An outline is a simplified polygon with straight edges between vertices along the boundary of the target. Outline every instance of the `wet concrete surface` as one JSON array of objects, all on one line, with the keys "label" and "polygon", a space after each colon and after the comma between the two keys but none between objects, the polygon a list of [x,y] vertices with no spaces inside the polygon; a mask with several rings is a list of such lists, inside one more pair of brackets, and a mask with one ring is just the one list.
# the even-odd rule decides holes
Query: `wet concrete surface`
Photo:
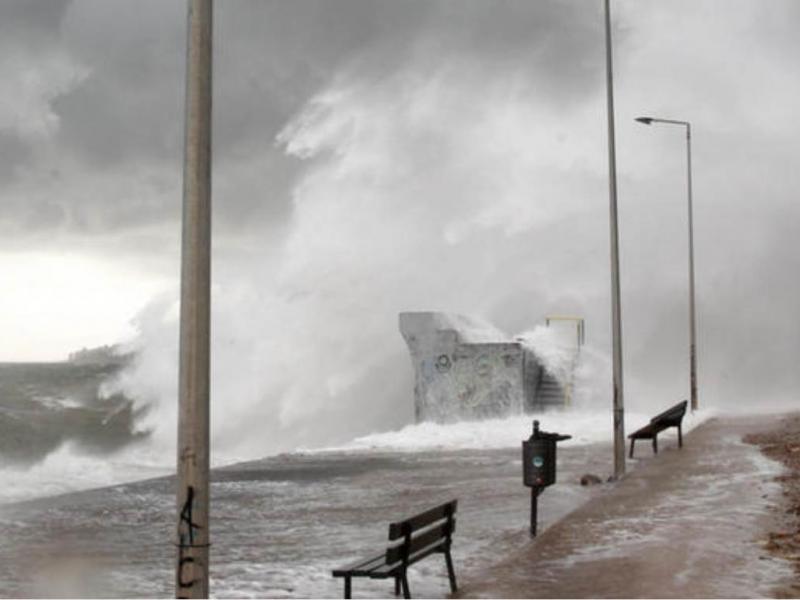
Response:
[{"label": "wet concrete surface", "polygon": [[755,446],[742,442],[742,436],[775,427],[778,417],[750,417],[730,419],[713,419],[686,436],[683,450],[665,442],[656,457],[647,445],[637,447],[637,467],[614,486],[608,486],[579,509],[494,564],[462,575],[459,597],[558,598],[637,598],[769,597],[781,594],[777,590],[793,581],[792,563],[767,552],[768,533],[781,527],[779,516],[786,513],[786,501],[776,480],[785,468],[761,454]]},{"label": "wet concrete surface", "polygon": [[[522,483],[520,448],[506,449],[389,453],[361,452],[282,455],[213,471],[212,475],[211,592],[216,598],[342,598],[342,580],[331,577],[331,570],[386,549],[388,523],[456,497],[459,501],[453,555],[458,578],[481,569],[501,555],[510,555],[527,543],[529,495]],[[174,593],[175,483],[170,477],[0,506],[0,597],[171,597]],[[559,449],[559,481],[540,501],[540,527],[544,529],[600,492],[603,486],[584,488],[578,483],[583,472],[608,473],[612,451],[607,443]],[[413,597],[444,597],[450,591],[443,557],[434,556],[411,567],[409,577]],[[393,582],[358,579],[353,585],[354,597],[393,597]]]}]

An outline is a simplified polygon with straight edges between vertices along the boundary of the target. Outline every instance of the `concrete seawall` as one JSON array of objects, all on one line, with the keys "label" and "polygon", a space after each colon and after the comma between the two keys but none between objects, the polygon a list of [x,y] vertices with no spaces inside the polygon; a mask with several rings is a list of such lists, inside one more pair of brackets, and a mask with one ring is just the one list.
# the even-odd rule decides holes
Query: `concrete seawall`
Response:
[{"label": "concrete seawall", "polygon": [[414,393],[415,418],[417,422],[430,421],[442,423],[465,419],[476,420],[529,413],[535,408],[537,386],[540,380],[542,368],[532,352],[489,326],[460,315],[432,312],[404,312],[399,315],[399,328],[408,346],[415,374]]}]

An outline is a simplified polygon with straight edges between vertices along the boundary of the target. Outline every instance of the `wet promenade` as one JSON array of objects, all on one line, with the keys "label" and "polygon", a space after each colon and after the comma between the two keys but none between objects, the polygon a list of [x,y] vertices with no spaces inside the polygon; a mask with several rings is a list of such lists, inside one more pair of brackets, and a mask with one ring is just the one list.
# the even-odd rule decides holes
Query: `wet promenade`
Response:
[{"label": "wet promenade", "polygon": [[787,561],[770,556],[764,548],[768,532],[786,528],[781,490],[773,479],[783,471],[780,465],[764,457],[756,447],[741,442],[742,435],[774,426],[776,417],[713,419],[686,436],[683,450],[678,450],[668,433],[656,457],[647,444],[637,445],[637,465],[628,476],[596,497],[494,566],[462,574],[460,597],[558,598],[563,597],[650,597],[681,598],[704,597],[773,597],[779,587],[793,580],[792,567]]}]

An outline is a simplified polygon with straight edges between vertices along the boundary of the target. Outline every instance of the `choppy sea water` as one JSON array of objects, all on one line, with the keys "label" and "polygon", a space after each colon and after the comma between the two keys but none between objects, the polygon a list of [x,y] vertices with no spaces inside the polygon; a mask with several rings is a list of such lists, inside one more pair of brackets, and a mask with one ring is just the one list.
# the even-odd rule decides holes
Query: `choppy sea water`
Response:
[{"label": "choppy sea water", "polygon": [[61,363],[0,363],[0,504],[167,474],[173,470],[169,464],[149,450],[146,432],[137,431],[136,420],[139,412],[128,399],[120,395],[103,396],[100,392],[102,383],[115,375],[122,366],[118,363],[96,364]]}]

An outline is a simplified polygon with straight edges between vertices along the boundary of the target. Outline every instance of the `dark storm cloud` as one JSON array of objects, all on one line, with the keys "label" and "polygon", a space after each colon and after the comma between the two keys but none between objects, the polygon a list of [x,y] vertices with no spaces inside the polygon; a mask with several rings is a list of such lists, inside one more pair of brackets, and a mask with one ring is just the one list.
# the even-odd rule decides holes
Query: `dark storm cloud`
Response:
[{"label": "dark storm cloud", "polygon": [[[217,3],[215,15],[215,148],[218,160],[225,161],[238,145],[253,140],[270,142],[291,115],[347,61],[361,54],[369,55],[371,45],[386,44],[386,37],[413,38],[421,19],[414,15],[427,13],[422,2],[413,6],[395,2],[300,2],[239,2]],[[85,154],[88,160],[105,165],[127,160],[173,159],[181,153],[185,17],[185,3],[160,0],[134,3],[104,0],[74,2],[64,21],[62,39],[65,48],[91,70],[85,82],[54,102],[55,110],[61,118],[61,143]],[[395,54],[402,61],[405,53]]]},{"label": "dark storm cloud", "polygon": [[433,68],[454,59],[477,63],[494,63],[495,70],[527,69],[554,93],[584,89],[597,82],[597,49],[601,43],[598,11],[584,2],[471,1],[387,0],[310,0],[295,2],[242,2],[217,6],[218,43],[216,73],[220,136],[233,140],[253,132],[253,124],[264,124],[266,131],[275,131],[296,111],[299,105],[341,70],[378,81],[403,68],[419,68],[421,62]]},{"label": "dark storm cloud", "polygon": [[600,7],[583,1],[553,2],[523,2],[516,0],[502,0],[498,2],[450,2],[437,4],[436,32],[443,31],[452,42],[453,50],[496,63],[497,68],[525,68],[533,78],[548,86],[548,93],[556,95],[555,102],[571,95],[573,102],[580,92],[585,92],[599,84],[602,73],[599,51],[603,44]]},{"label": "dark storm cloud", "polygon": [[51,38],[57,31],[70,0],[4,0],[0,5],[0,31],[5,39],[12,36],[18,41],[38,42],[42,38]]},{"label": "dark storm cloud", "polygon": [[[259,219],[284,221],[288,213],[290,190],[298,165],[274,144],[274,138],[310,97],[342,74],[377,82],[407,68],[434,71],[454,60],[495,72],[523,73],[556,103],[570,103],[601,82],[597,51],[600,43],[599,9],[583,2],[473,1],[319,0],[273,1],[216,2],[215,12],[215,180],[219,188],[217,219],[219,233]],[[48,50],[67,60],[84,74],[80,81],[59,90],[48,102],[59,123],[46,158],[8,135],[0,139],[0,152],[31,172],[42,171],[45,181],[53,166],[46,163],[54,153],[70,163],[59,166],[66,180],[75,179],[69,199],[53,199],[48,192],[26,194],[25,202],[10,202],[23,208],[17,227],[40,211],[30,203],[41,202],[48,215],[55,204],[63,207],[60,227],[84,232],[177,218],[180,187],[167,194],[153,192],[153,199],[119,199],[100,192],[90,180],[119,177],[120,188],[130,188],[130,179],[142,167],[173,173],[172,182],[179,187],[182,149],[186,3],[178,0],[75,0],[68,2],[27,0],[2,3],[0,15],[17,40],[38,39],[36,48],[27,50],[31,62]],[[0,189],[12,182],[13,168],[7,164],[0,172]],[[32,175],[27,190],[42,184]],[[81,192],[79,180],[87,181]]]},{"label": "dark storm cloud", "polygon": [[182,129],[183,63],[185,52],[183,3],[146,0],[131,2],[100,0],[80,0],[73,3],[65,17],[62,29],[61,42],[68,53],[90,70],[82,84],[56,99],[53,106],[60,119],[59,143],[65,148],[83,153],[89,163],[102,167],[129,160],[159,161],[179,159]]},{"label": "dark storm cloud", "polygon": [[384,71],[394,64],[407,59],[407,51],[399,48],[411,44],[427,20],[430,9],[423,2],[394,2],[361,0],[338,2],[302,1],[298,2],[243,2],[217,6],[217,61],[215,69],[220,135],[224,146],[253,133],[253,124],[263,126],[262,133],[274,135],[311,94],[328,82],[338,69],[359,56],[372,57]]},{"label": "dark storm cloud", "polygon": [[[33,60],[53,45],[58,36],[58,30],[69,0],[4,0],[0,5],[0,54],[6,58],[28,57]],[[17,132],[0,126],[0,186],[13,179],[18,167],[29,165],[34,158],[31,143]],[[23,66],[24,58],[17,66]]]}]

